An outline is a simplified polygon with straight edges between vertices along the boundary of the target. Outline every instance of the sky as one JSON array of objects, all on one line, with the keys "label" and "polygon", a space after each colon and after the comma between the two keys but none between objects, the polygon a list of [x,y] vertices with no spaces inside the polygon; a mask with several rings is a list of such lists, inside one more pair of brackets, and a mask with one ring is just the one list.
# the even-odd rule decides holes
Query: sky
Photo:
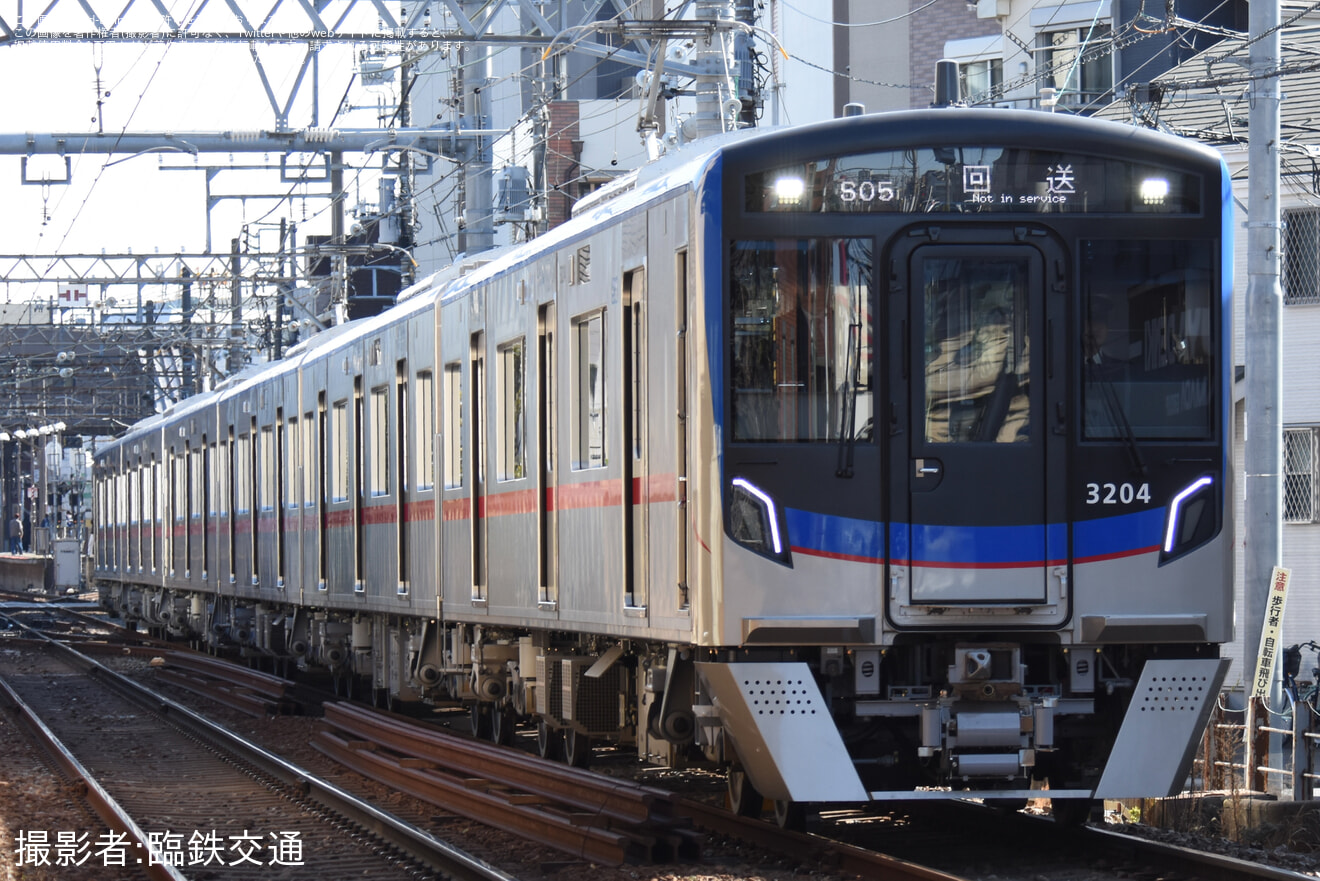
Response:
[{"label": "sky", "polygon": [[[246,44],[158,43],[30,43],[0,47],[0,134],[273,130],[276,118]],[[67,185],[64,160],[53,156],[30,157],[25,178],[21,157],[0,154],[0,255],[197,252],[207,246],[205,165],[278,161],[278,154],[189,154],[175,153],[71,155]],[[226,252],[244,224],[261,237],[248,242],[253,249],[276,251],[281,218],[298,224],[299,234],[329,233],[328,199],[313,197],[327,188],[281,182],[278,172],[226,172],[214,177],[212,193],[293,193],[284,203],[266,199],[222,200],[211,211],[211,247]],[[374,127],[385,88],[364,88],[354,78],[354,47],[330,44],[320,51],[318,88],[313,90],[310,73],[302,83],[289,114],[288,127]],[[302,45],[266,45],[257,47],[273,90],[283,104],[306,52]],[[345,174],[349,205],[377,200],[374,175]],[[59,0],[54,8],[70,29],[85,30],[85,20],[75,0]],[[0,302],[23,300],[32,292],[0,281]],[[13,25],[19,0],[0,0],[0,17]],[[116,15],[124,3],[90,0],[98,11]],[[350,104],[371,109],[335,113],[346,93]],[[171,10],[186,8],[192,0],[164,0]],[[54,284],[37,296],[55,297]],[[215,22],[229,30],[233,21]],[[136,0],[149,11],[149,0]]]}]

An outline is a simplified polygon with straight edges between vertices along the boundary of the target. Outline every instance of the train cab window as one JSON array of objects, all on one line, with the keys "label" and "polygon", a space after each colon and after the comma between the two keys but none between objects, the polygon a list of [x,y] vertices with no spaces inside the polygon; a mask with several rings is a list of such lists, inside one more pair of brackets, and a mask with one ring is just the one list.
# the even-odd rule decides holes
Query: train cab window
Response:
[{"label": "train cab window", "polygon": [[1213,436],[1215,416],[1212,405],[1218,329],[1212,326],[1213,271],[1210,242],[1158,241],[1093,241],[1083,243],[1080,336],[1083,435],[1087,440],[1132,439],[1208,439]]},{"label": "train cab window", "polygon": [[730,257],[731,369],[732,437],[738,442],[830,442],[848,436],[868,442],[872,436],[872,244],[870,239],[819,239],[734,241]]},{"label": "train cab window", "polygon": [[604,310],[573,320],[572,353],[575,425],[573,466],[575,470],[605,467],[608,463],[605,441],[605,369]]},{"label": "train cab window", "polygon": [[1021,257],[925,257],[921,262],[924,311],[923,357],[925,383],[924,432],[927,443],[1017,443],[1030,441],[1029,394],[1030,361],[1028,299],[1028,262]]}]

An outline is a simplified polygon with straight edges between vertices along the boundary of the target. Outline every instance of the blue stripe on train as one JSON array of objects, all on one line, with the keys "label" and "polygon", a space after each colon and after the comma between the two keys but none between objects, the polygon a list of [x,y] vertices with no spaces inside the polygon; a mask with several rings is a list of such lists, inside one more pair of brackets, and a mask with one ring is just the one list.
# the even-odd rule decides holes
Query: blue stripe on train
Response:
[{"label": "blue stripe on train", "polygon": [[[890,559],[925,564],[960,566],[1008,566],[1057,565],[1067,558],[1067,524],[1008,526],[948,526],[889,523]],[[880,563],[884,560],[884,523],[834,516],[789,508],[785,510],[789,542],[795,553]],[[1073,524],[1074,561],[1118,557],[1151,551],[1161,543],[1166,509],[1156,509]]]}]

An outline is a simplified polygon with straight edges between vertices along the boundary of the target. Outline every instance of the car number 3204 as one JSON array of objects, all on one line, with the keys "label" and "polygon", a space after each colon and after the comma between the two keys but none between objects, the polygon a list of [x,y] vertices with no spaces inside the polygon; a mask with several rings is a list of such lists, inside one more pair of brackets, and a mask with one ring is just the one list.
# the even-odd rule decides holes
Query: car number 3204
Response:
[{"label": "car number 3204", "polygon": [[1087,483],[1086,488],[1087,492],[1086,504],[1091,505],[1102,504],[1106,505],[1131,504],[1138,502],[1149,504],[1151,500],[1150,488],[1148,482],[1137,485],[1130,483],[1117,484],[1113,483]]}]

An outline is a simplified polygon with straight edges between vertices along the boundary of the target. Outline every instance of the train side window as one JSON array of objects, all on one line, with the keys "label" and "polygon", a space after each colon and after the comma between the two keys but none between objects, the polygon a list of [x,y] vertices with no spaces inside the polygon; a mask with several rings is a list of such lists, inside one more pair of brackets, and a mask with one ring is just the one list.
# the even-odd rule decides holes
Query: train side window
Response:
[{"label": "train side window", "polygon": [[347,500],[349,487],[348,410],[347,400],[340,400],[333,403],[331,413],[332,450],[331,489],[330,497],[332,502],[341,502]]},{"label": "train side window", "polygon": [[415,468],[419,490],[433,490],[435,479],[435,422],[433,373],[429,370],[418,372],[416,376],[415,404],[416,422],[415,430],[416,442],[414,446],[417,457]]},{"label": "train side window", "polygon": [[525,383],[525,339],[520,339],[501,345],[498,350],[497,379],[499,392],[497,417],[498,421],[499,457],[497,465],[497,480],[504,481],[520,479],[526,476],[525,461],[526,452],[524,391]]},{"label": "train side window", "polygon": [[733,440],[745,442],[831,442],[847,435],[864,442],[872,440],[872,243],[870,239],[784,239],[732,242],[728,303],[730,315],[730,393]]},{"label": "train side window", "polygon": [[384,385],[371,389],[371,401],[372,441],[370,455],[370,496],[379,497],[388,495],[390,491],[390,477],[388,464],[389,434],[389,388]]},{"label": "train side window", "polygon": [[574,319],[572,323],[573,331],[571,338],[574,399],[574,470],[580,470],[605,467],[608,463],[606,441],[604,309],[594,313]]},{"label": "train side window", "polygon": [[443,432],[445,489],[454,489],[463,487],[463,438],[464,426],[463,405],[462,369],[460,362],[453,362],[444,366],[444,423]]}]

